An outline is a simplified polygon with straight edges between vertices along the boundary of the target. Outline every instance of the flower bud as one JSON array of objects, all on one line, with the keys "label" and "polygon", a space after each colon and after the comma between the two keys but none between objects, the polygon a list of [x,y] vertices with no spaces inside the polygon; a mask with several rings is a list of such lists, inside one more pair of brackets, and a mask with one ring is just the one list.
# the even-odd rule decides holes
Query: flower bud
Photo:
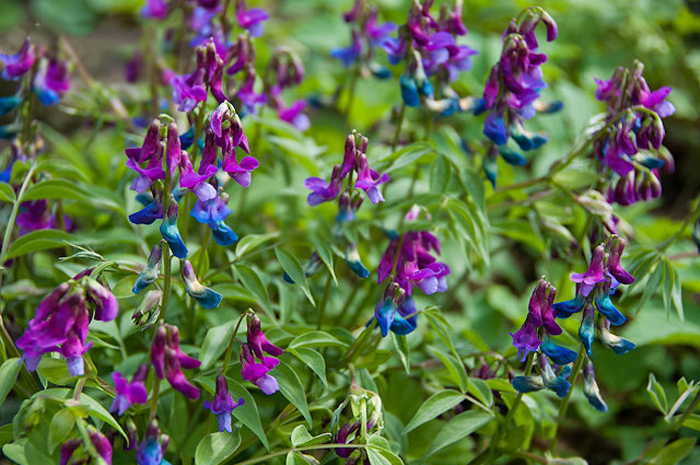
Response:
[{"label": "flower bud", "polygon": [[153,247],[146,266],[142,272],[139,275],[134,285],[132,290],[134,294],[139,294],[144,289],[155,281],[160,276],[160,268],[162,257],[162,250],[163,244],[161,240]]},{"label": "flower bud", "polygon": [[198,280],[195,274],[193,266],[187,259],[181,261],[181,271],[184,282],[185,282],[186,292],[200,304],[204,309],[213,309],[218,307],[222,299],[222,295],[202,285]]}]

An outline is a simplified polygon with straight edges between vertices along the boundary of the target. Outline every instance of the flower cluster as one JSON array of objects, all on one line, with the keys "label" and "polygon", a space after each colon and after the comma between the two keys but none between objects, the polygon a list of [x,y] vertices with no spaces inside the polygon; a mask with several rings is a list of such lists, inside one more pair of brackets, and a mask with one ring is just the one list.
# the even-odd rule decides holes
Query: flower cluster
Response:
[{"label": "flower cluster", "polygon": [[[33,231],[48,229],[54,229],[60,225],[53,208],[49,205],[48,200],[44,199],[23,202],[20,206],[20,212],[16,219],[16,224],[19,228],[18,235],[23,235]],[[66,230],[70,230],[72,225],[70,218],[66,215],[63,215],[64,226]]]},{"label": "flower cluster", "polygon": [[[557,291],[542,279],[531,298],[528,316],[522,328],[513,337],[514,344],[522,355],[539,349],[538,356],[540,376],[519,376],[513,379],[513,386],[520,392],[529,392],[547,388],[553,390],[562,398],[567,394],[571,384],[566,380],[571,372],[571,364],[576,358],[576,352],[554,344],[549,338],[562,332],[553,318],[565,318],[582,311],[582,317],[579,335],[586,357],[583,364],[584,382],[584,393],[591,404],[601,411],[608,410],[596,383],[593,364],[590,359],[597,326],[600,341],[620,356],[635,348],[634,342],[610,333],[610,326],[623,324],[627,320],[613,304],[610,298],[620,284],[631,284],[635,279],[620,266],[620,260],[624,247],[624,241],[614,234],[606,242],[595,248],[588,271],[571,275],[572,281],[577,284],[577,294],[573,300],[552,304]],[[600,314],[596,320],[596,308]]]},{"label": "flower cluster", "polygon": [[606,125],[596,135],[593,151],[606,175],[614,172],[619,178],[615,186],[608,191],[608,200],[623,205],[630,205],[639,201],[646,201],[661,196],[660,169],[670,173],[674,171],[675,165],[673,157],[663,146],[665,131],[662,119],[674,114],[676,108],[666,99],[672,90],[670,87],[663,87],[652,92],[643,76],[644,65],[637,61],[631,69],[618,68],[610,80],[597,80],[596,98],[606,103]]},{"label": "flower cluster", "polygon": [[393,22],[386,22],[381,25],[378,21],[378,10],[376,6],[368,6],[364,0],[355,0],[352,10],[343,14],[344,21],[352,26],[351,35],[351,43],[348,47],[338,48],[331,50],[331,56],[341,61],[345,67],[349,67],[357,62],[363,75],[368,71],[378,78],[384,79],[390,76],[389,70],[375,61],[374,53],[377,47],[381,47],[397,27]]},{"label": "flower cluster", "polygon": [[[471,100],[460,101],[458,94],[450,87],[450,83],[456,80],[461,72],[469,70],[472,66],[471,57],[478,52],[466,45],[457,44],[457,37],[466,35],[468,31],[462,21],[463,0],[456,0],[451,9],[444,3],[437,20],[430,11],[433,2],[429,0],[422,3],[414,0],[408,15],[406,24],[399,28],[398,37],[385,39],[381,45],[387,53],[389,61],[393,66],[405,59],[406,69],[400,80],[401,90],[404,103],[411,107],[417,107],[423,102],[431,111],[446,115],[450,115],[457,111],[465,110]],[[434,84],[428,79],[434,76]]]},{"label": "flower cluster", "polygon": [[83,356],[93,344],[87,341],[90,322],[93,318],[100,321],[110,321],[117,317],[118,311],[118,302],[109,289],[93,278],[82,273],[73,279],[60,285],[40,302],[23,335],[16,342],[17,347],[23,351],[22,359],[28,371],[36,371],[43,353],[58,352],[65,358],[71,376],[84,376]]},{"label": "flower cluster", "polygon": [[[363,191],[374,205],[385,200],[378,186],[387,182],[390,177],[386,174],[380,174],[369,167],[367,156],[368,139],[354,130],[346,139],[342,164],[333,166],[330,183],[319,177],[310,177],[306,179],[305,186],[312,191],[307,198],[307,203],[311,206],[337,199],[339,208],[334,229],[334,238],[341,241],[344,237],[344,227],[355,219],[355,215],[364,200],[364,196],[359,190]],[[346,261],[355,274],[362,278],[369,276],[369,271],[361,262],[356,243],[347,238],[345,250]],[[315,272],[320,264],[320,260],[317,254],[313,254],[306,267],[307,277]],[[286,276],[287,281],[292,281]]]},{"label": "flower cluster", "polygon": [[254,314],[248,317],[247,338],[247,342],[242,345],[240,356],[242,379],[250,382],[258,386],[264,394],[270,395],[278,391],[279,387],[277,379],[268,373],[274,369],[279,363],[278,356],[282,354],[282,349],[276,346],[269,341],[261,330],[261,323],[257,315]]},{"label": "flower cluster", "polygon": [[217,52],[213,41],[196,48],[196,68],[192,73],[179,75],[171,70],[166,70],[162,78],[173,87],[173,102],[178,105],[178,111],[190,112],[201,102],[207,101],[207,87],[212,95],[220,104],[228,100],[223,90],[223,82],[224,62]]},{"label": "flower cluster", "polygon": [[[561,109],[561,103],[543,105],[537,102],[541,90],[547,86],[542,78],[541,64],[547,60],[546,54],[537,52],[538,44],[534,30],[540,22],[545,24],[547,31],[547,41],[553,41],[557,35],[557,25],[548,13],[540,7],[525,9],[518,18],[513,20],[504,33],[502,53],[498,63],[493,66],[485,86],[483,97],[474,108],[474,114],[487,113],[483,132],[496,146],[506,162],[513,165],[522,165],[528,162],[522,155],[506,146],[508,139],[512,138],[521,150],[527,151],[541,147],[548,140],[542,135],[526,131],[523,126],[523,120],[533,118],[538,111],[549,113]],[[495,175],[491,174],[489,178],[495,186]]]},{"label": "flower cluster", "polygon": [[237,403],[231,396],[225,376],[220,373],[216,379],[216,389],[213,401],[205,401],[203,405],[218,417],[220,432],[226,431],[232,433],[232,427],[231,412],[236,408],[244,404],[244,399],[240,398]]},{"label": "flower cluster", "polygon": [[[417,310],[413,297],[414,286],[418,286],[426,295],[447,291],[447,277],[450,273],[449,267],[435,258],[432,252],[440,254],[440,241],[429,231],[409,231],[401,235],[394,232],[390,234],[391,242],[382,256],[378,269],[378,283],[384,282],[387,278],[391,278],[382,298],[375,307],[375,317],[384,337],[390,330],[399,335],[404,335],[413,331],[417,326],[416,319]],[[416,220],[420,213],[420,207],[414,206],[406,216],[406,220]]]},{"label": "flower cluster", "polygon": [[112,413],[116,412],[120,416],[124,414],[131,405],[136,403],[141,404],[146,404],[148,395],[145,385],[146,378],[148,374],[149,365],[145,364],[140,366],[129,384],[125,378],[120,372],[113,372],[112,377],[115,387],[116,395],[109,410]]},{"label": "flower cluster", "polygon": [[191,369],[197,368],[202,364],[198,360],[185,354],[180,348],[179,331],[177,327],[169,324],[161,324],[156,331],[154,338],[151,345],[151,362],[159,379],[167,378],[172,387],[185,395],[188,399],[197,399],[200,393],[199,389],[189,383],[185,376],[182,372],[182,368]]},{"label": "flower cluster", "polygon": [[303,113],[308,103],[303,100],[297,100],[288,107],[282,97],[282,92],[287,88],[300,85],[304,77],[305,70],[301,61],[297,54],[287,47],[278,47],[274,52],[271,58],[266,71],[265,87],[268,91],[267,104],[276,111],[279,119],[292,125],[300,131],[305,131],[311,126],[308,117]]}]

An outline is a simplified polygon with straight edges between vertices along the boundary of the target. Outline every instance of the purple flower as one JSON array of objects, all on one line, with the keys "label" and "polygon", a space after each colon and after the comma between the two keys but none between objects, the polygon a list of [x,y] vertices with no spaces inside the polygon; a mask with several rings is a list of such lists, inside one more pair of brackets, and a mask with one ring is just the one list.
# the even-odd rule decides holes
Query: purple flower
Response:
[{"label": "purple flower", "polygon": [[204,408],[208,409],[214,414],[218,416],[220,432],[226,431],[230,433],[232,432],[231,412],[239,406],[244,404],[244,399],[239,399],[237,403],[231,395],[224,374],[219,374],[216,379],[216,389],[214,398],[212,402],[204,401]]},{"label": "purple flower", "polygon": [[90,278],[81,278],[76,282],[67,282],[60,285],[40,303],[24,334],[17,341],[17,347],[23,350],[23,360],[28,371],[35,371],[43,354],[50,352],[59,352],[66,360],[71,376],[82,376],[84,372],[82,355],[91,347],[92,342],[86,342],[91,317],[103,321],[110,321],[115,318],[118,312],[116,299],[107,289],[98,282]]},{"label": "purple flower", "polygon": [[245,0],[238,0],[236,7],[236,18],[240,27],[249,31],[251,37],[253,38],[262,36],[264,29],[264,25],[263,23],[269,19],[269,14],[264,9],[256,8],[246,9],[246,4]]},{"label": "purple flower", "polygon": [[290,124],[300,131],[306,131],[310,126],[309,118],[303,112],[307,105],[307,102],[303,100],[298,100],[288,107],[287,107],[282,103],[278,105],[277,110],[279,119]]},{"label": "purple flower", "polygon": [[380,25],[378,22],[378,11],[376,7],[372,7],[365,23],[365,33],[369,40],[371,45],[374,46],[378,45],[384,42],[387,37],[397,29],[397,25],[391,22],[386,22]]},{"label": "purple flower", "polygon": [[75,450],[82,445],[82,441],[76,438],[66,441],[62,446],[60,450],[60,460],[59,465],[67,465],[71,458]]},{"label": "purple flower", "polygon": [[5,80],[15,80],[27,73],[31,69],[34,64],[35,58],[35,48],[31,42],[28,35],[20,49],[15,55],[0,54],[0,61],[5,65],[1,76]]},{"label": "purple flower", "polygon": [[148,372],[149,365],[141,365],[129,384],[120,372],[113,372],[112,376],[115,386],[116,395],[109,410],[112,413],[116,412],[120,416],[124,414],[131,404],[135,403],[142,404],[146,404],[148,395],[146,388],[144,383]]},{"label": "purple flower", "polygon": [[151,158],[146,168],[142,168],[133,158],[129,158],[126,163],[127,167],[137,172],[139,176],[135,179],[130,186],[130,189],[140,193],[146,192],[152,185],[157,180],[166,178],[166,174],[162,167],[162,151],[160,156]]},{"label": "purple flower", "polygon": [[373,204],[376,204],[385,200],[381,192],[376,186],[389,181],[389,177],[386,173],[380,174],[369,168],[367,160],[366,154],[362,153],[357,159],[357,171],[358,177],[355,186],[365,191]]},{"label": "purple flower", "polygon": [[50,106],[58,103],[62,95],[71,88],[71,84],[67,64],[54,57],[48,60],[44,59],[41,60],[34,80],[33,85],[35,91],[44,105]]},{"label": "purple flower", "polygon": [[143,72],[143,59],[142,55],[137,51],[133,56],[127,63],[124,70],[124,74],[126,82],[133,84],[139,80]]},{"label": "purple flower", "polygon": [[45,229],[53,229],[55,225],[55,217],[51,212],[46,199],[23,202],[20,206],[20,212],[16,219],[16,223],[19,228],[18,234],[21,236],[33,231]]},{"label": "purple flower", "polygon": [[581,294],[587,296],[596,284],[606,281],[603,271],[604,247],[602,244],[597,247],[594,250],[588,270],[584,273],[574,273],[571,275],[571,279],[574,283],[581,284]]},{"label": "purple flower", "polygon": [[331,176],[330,184],[321,178],[315,177],[310,177],[305,180],[305,187],[313,191],[307,196],[307,202],[311,207],[327,201],[334,200],[340,192],[342,181],[340,174],[341,169],[340,165],[336,165]]},{"label": "purple flower", "polygon": [[[149,126],[143,143],[141,147],[126,148],[125,152],[128,158],[133,160],[138,163],[142,163],[151,159],[154,155],[158,155],[162,148],[160,145],[160,134],[161,124],[158,119],[154,119]],[[158,159],[162,159],[162,155]]]},{"label": "purple flower", "polygon": [[188,112],[192,111],[199,102],[206,101],[207,95],[204,80],[205,70],[202,68],[198,68],[192,74],[178,75],[172,71],[166,72],[165,77],[166,81],[173,87],[173,100],[178,106],[178,111]]},{"label": "purple flower", "polygon": [[279,360],[273,357],[263,357],[260,363],[256,361],[253,351],[249,344],[244,343],[240,354],[242,379],[249,381],[258,386],[265,394],[270,395],[278,391],[279,387],[277,379],[267,373],[271,371],[279,364]]},{"label": "purple flower", "polygon": [[524,360],[528,353],[537,349],[542,342],[538,335],[538,329],[542,328],[547,335],[558,335],[562,333],[562,329],[558,325],[555,320],[553,309],[553,305],[556,294],[556,289],[549,283],[543,279],[540,279],[530,299],[528,309],[528,315],[521,329],[514,334],[511,333],[514,346],[519,349],[519,359]]},{"label": "purple flower", "polygon": [[331,56],[339,60],[347,67],[351,66],[359,57],[362,52],[362,45],[360,41],[359,34],[355,31],[352,32],[352,42],[350,46],[342,48],[335,48],[330,51]]},{"label": "purple flower", "polygon": [[260,106],[265,104],[267,100],[267,95],[264,93],[259,93],[254,90],[256,75],[252,66],[248,66],[243,81],[243,83],[238,91],[237,96],[245,106],[248,112],[253,114],[257,114],[257,108]]},{"label": "purple flower", "polygon": [[191,369],[197,368],[202,364],[198,360],[183,353],[180,348],[179,333],[177,327],[167,324],[162,324],[157,330],[151,346],[151,361],[154,367],[156,375],[161,379],[165,376],[173,388],[181,392],[188,398],[193,400],[198,398],[200,393],[199,389],[190,384],[181,370],[182,368]]},{"label": "purple flower", "polygon": [[261,321],[257,315],[254,314],[248,317],[247,333],[247,342],[249,346],[258,359],[262,360],[264,357],[263,351],[274,357],[281,355],[283,351],[268,340],[261,329]]},{"label": "purple flower", "polygon": [[157,19],[164,19],[168,14],[168,5],[166,0],[146,0],[146,5],[142,8],[141,13],[144,18]]}]

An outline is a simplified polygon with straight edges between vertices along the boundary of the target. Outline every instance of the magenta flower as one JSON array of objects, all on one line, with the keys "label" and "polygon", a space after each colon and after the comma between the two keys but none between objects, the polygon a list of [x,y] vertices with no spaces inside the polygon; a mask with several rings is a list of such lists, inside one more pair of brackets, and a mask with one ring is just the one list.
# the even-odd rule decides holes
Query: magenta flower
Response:
[{"label": "magenta flower", "polygon": [[157,19],[164,19],[168,14],[168,5],[166,0],[146,0],[146,5],[142,8],[141,13],[144,18]]},{"label": "magenta flower", "polygon": [[173,388],[179,391],[190,399],[197,399],[200,393],[199,389],[189,383],[181,370],[182,368],[191,369],[198,368],[202,363],[194,358],[186,355],[180,348],[179,333],[177,327],[167,324],[163,324],[157,330],[151,346],[151,363],[153,364],[156,374],[160,379],[167,378]]},{"label": "magenta flower", "polygon": [[24,334],[17,341],[17,347],[23,350],[22,358],[28,371],[35,371],[43,354],[50,352],[58,352],[66,359],[69,371],[72,376],[80,376],[84,374],[83,356],[93,343],[86,341],[89,330],[88,326],[92,317],[105,322],[115,318],[118,312],[117,301],[108,289],[94,279],[83,277],[76,281],[72,280],[60,285],[40,303]]},{"label": "magenta flower", "polygon": [[0,54],[0,61],[5,65],[1,76],[5,80],[15,80],[27,73],[32,67],[35,61],[35,48],[31,42],[28,35],[20,49],[15,55]]},{"label": "magenta flower", "polygon": [[[511,333],[513,340],[513,345],[519,349],[518,355],[521,360],[524,360],[529,352],[537,350],[543,342],[538,335],[538,329],[542,327],[547,339],[551,335],[558,335],[562,333],[562,330],[556,322],[552,308],[557,291],[552,285],[543,279],[540,279],[530,299],[528,309],[528,314],[524,323],[520,330],[515,333]],[[561,352],[559,346],[551,344],[554,351]]]},{"label": "magenta flower", "polygon": [[586,297],[597,283],[605,282],[605,276],[603,272],[604,246],[601,244],[595,248],[591,260],[588,270],[584,273],[574,273],[571,275],[571,279],[574,283],[581,284],[581,288],[580,293]]},{"label": "magenta flower", "polygon": [[18,235],[23,235],[33,231],[45,229],[53,229],[55,226],[55,216],[49,207],[46,199],[23,202],[20,206],[20,212],[16,219],[16,223],[19,228]]},{"label": "magenta flower", "polygon": [[269,14],[264,9],[256,8],[246,9],[246,4],[245,0],[238,0],[236,7],[236,18],[240,27],[249,31],[251,37],[253,38],[262,36],[264,29],[264,25],[263,23],[269,19]]},{"label": "magenta flower", "polygon": [[369,168],[366,153],[361,153],[357,158],[357,164],[356,169],[358,177],[355,185],[356,187],[364,190],[373,204],[376,204],[384,201],[384,198],[377,186],[381,184],[389,181],[389,177],[387,173],[380,174]]},{"label": "magenta flower", "polygon": [[109,410],[112,413],[116,412],[119,416],[123,415],[130,406],[135,403],[142,404],[146,404],[148,395],[145,385],[145,382],[149,367],[148,365],[141,365],[129,384],[120,372],[113,372],[111,376],[114,382],[115,386],[116,395]]},{"label": "magenta flower", "polygon": [[234,152],[225,155],[222,161],[222,169],[228,173],[238,184],[245,188],[249,187],[251,183],[251,173],[260,165],[257,159],[251,156],[247,156],[242,158],[240,163],[238,163]]},{"label": "magenta flower", "polygon": [[70,76],[69,76],[67,63],[56,58],[57,57],[53,57],[47,60],[42,58],[34,80],[33,85],[35,91],[44,105],[50,106],[58,103],[60,99],[71,87]]},{"label": "magenta flower", "polygon": [[261,330],[261,321],[257,315],[254,314],[248,317],[247,335],[247,342],[251,349],[258,359],[264,359],[263,351],[272,356],[276,357],[282,354],[283,350],[276,346],[269,341]]},{"label": "magenta flower", "polygon": [[210,410],[213,414],[217,415],[219,423],[219,432],[226,431],[232,433],[232,427],[231,412],[236,408],[245,404],[244,399],[240,398],[237,403],[230,394],[226,379],[223,374],[219,374],[216,379],[216,389],[214,398],[212,402],[204,401],[204,407]]},{"label": "magenta flower", "polygon": [[279,364],[279,360],[273,357],[263,357],[260,362],[257,362],[253,353],[252,349],[248,343],[243,343],[240,358],[242,366],[241,371],[242,379],[257,385],[265,395],[271,395],[279,390],[278,380],[267,373],[271,371]]}]

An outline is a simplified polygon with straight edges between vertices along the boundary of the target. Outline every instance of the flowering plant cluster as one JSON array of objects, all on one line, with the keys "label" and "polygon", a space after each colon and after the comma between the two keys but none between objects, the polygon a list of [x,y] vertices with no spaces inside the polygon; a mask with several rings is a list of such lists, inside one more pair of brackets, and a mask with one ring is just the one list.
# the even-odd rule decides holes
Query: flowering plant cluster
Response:
[{"label": "flowering plant cluster", "polygon": [[[478,465],[517,462],[545,464],[626,463],[695,464],[700,396],[697,367],[697,261],[700,242],[700,197],[694,192],[688,152],[695,115],[685,83],[692,74],[692,52],[676,58],[680,72],[669,74],[665,59],[644,52],[683,40],[665,41],[673,5],[666,6],[658,29],[656,11],[611,31],[599,12],[566,0],[550,13],[535,5],[518,13],[511,1],[488,8],[458,0],[272,2],[264,0],[148,0],[124,2],[64,0],[60,6],[30,1],[25,26],[0,46],[0,169],[0,462],[114,465],[403,464]],[[24,8],[7,7],[7,17],[24,24]],[[688,6],[672,24],[692,29]],[[616,18],[636,16],[610,2]],[[655,438],[650,444],[639,438],[620,447],[618,437]],[[638,47],[619,45],[633,36]],[[593,79],[612,71],[610,80]]]}]

